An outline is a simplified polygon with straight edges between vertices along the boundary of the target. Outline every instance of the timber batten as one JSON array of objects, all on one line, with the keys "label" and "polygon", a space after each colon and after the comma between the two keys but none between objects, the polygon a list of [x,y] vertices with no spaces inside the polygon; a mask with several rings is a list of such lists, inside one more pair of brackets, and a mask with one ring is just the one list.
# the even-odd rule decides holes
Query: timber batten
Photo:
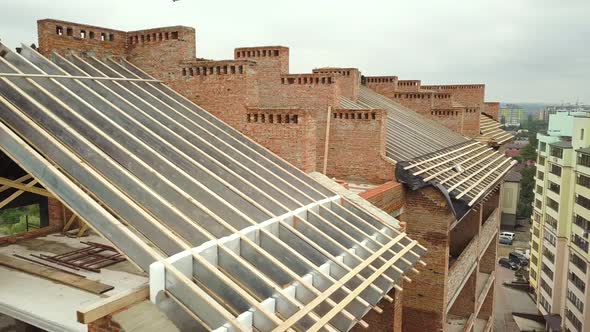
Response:
[{"label": "timber batten", "polygon": [[308,330],[347,331],[356,324],[367,325],[361,318],[370,310],[380,311],[376,304],[393,289],[401,292],[401,280],[411,281],[403,274],[414,269],[425,249],[392,226],[331,191],[124,60],[54,55],[51,62],[26,45],[19,55],[0,45],[0,148],[88,225],[108,239],[143,270],[150,272],[152,301],[159,303],[164,293],[193,319],[190,326],[197,330],[244,331],[254,328],[261,331]]}]

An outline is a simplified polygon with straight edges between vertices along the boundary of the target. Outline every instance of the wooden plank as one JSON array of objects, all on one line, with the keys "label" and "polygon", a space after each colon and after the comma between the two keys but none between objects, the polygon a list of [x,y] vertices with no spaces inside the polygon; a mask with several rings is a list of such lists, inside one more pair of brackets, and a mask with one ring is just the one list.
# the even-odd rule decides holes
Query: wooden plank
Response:
[{"label": "wooden plank", "polygon": [[[24,193],[24,191],[20,190],[19,190],[14,193],[1,202],[0,203],[0,209],[4,207]],[[35,179],[34,179],[25,186],[29,187],[29,188],[35,185],[38,181]]]},{"label": "wooden plank", "polygon": [[97,320],[111,313],[135,303],[141,302],[149,297],[149,288],[147,284],[145,284],[123,292],[91,304],[77,311],[77,321],[83,324],[87,324]]},{"label": "wooden plank", "polygon": [[8,179],[0,177],[0,184],[7,186],[24,191],[34,193],[43,196],[52,198],[54,197],[51,193],[44,189],[36,187],[28,187],[28,186],[13,180]]},{"label": "wooden plank", "polygon": [[62,232],[64,233],[68,231],[75,220],[77,216],[76,214],[72,214],[72,215],[65,225],[64,226]]},{"label": "wooden plank", "polygon": [[54,269],[30,263],[7,256],[3,255],[0,255],[0,265],[50,280],[95,294],[101,294],[113,289],[114,287],[106,284],[73,275]]},{"label": "wooden plank", "polygon": [[[22,183],[33,177],[29,174],[28,174],[14,180],[15,182]],[[13,188],[12,187],[5,185],[1,186],[0,187],[0,193],[5,191],[11,188]]]}]

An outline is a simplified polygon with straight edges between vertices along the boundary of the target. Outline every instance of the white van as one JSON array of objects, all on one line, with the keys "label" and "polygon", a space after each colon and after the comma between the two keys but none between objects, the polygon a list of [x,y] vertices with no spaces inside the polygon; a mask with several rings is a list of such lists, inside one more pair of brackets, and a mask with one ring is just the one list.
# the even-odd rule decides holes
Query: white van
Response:
[{"label": "white van", "polygon": [[511,238],[509,239],[514,240],[515,234],[516,233],[510,232],[501,232],[499,236],[502,237],[507,238]]}]

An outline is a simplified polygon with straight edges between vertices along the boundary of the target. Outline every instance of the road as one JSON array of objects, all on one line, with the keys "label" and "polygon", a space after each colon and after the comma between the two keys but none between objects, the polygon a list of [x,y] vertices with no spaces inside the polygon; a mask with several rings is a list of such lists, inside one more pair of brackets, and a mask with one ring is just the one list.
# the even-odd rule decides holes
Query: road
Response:
[{"label": "road", "polygon": [[[514,271],[508,269],[497,265],[496,268],[496,280],[495,317],[495,332],[520,332],[512,316],[512,312],[538,314],[535,302],[526,292],[517,290],[503,286],[503,282],[511,282],[514,278]],[[505,257],[512,251],[517,248],[522,249],[528,249],[528,241],[530,238],[530,231],[527,229],[522,229],[522,232],[516,232],[516,237],[512,246],[498,245],[498,258]]]}]

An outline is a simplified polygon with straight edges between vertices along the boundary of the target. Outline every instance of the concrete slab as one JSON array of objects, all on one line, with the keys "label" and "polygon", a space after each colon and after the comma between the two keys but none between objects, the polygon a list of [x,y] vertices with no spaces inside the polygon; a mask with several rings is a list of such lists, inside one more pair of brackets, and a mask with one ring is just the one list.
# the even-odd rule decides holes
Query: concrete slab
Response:
[{"label": "concrete slab", "polygon": [[447,320],[447,331],[450,332],[463,332],[467,323],[468,319],[467,317],[462,317],[449,315],[448,319]]},{"label": "concrete slab", "polygon": [[129,308],[129,309],[113,315],[113,321],[118,323],[121,327],[122,331],[131,332],[181,332],[166,316],[157,306],[148,301],[144,301]]},{"label": "concrete slab", "polygon": [[[97,295],[45,279],[8,268],[0,266],[0,294],[0,313],[13,317],[48,331],[63,332],[72,331],[87,331],[87,326],[76,322],[76,310],[104,298],[138,286],[147,282],[147,277],[137,270],[135,266],[128,262],[123,262],[103,269],[98,273],[80,270],[75,272],[85,276],[89,279],[98,281],[115,287],[114,289],[101,295]],[[91,241],[106,244],[110,243],[97,235],[92,235],[80,239],[64,237],[58,234],[53,234],[45,237],[33,239],[26,239],[9,246],[0,247],[0,254],[11,256],[15,254],[27,256],[32,253],[39,254],[58,254],[85,247],[80,241]]]}]

